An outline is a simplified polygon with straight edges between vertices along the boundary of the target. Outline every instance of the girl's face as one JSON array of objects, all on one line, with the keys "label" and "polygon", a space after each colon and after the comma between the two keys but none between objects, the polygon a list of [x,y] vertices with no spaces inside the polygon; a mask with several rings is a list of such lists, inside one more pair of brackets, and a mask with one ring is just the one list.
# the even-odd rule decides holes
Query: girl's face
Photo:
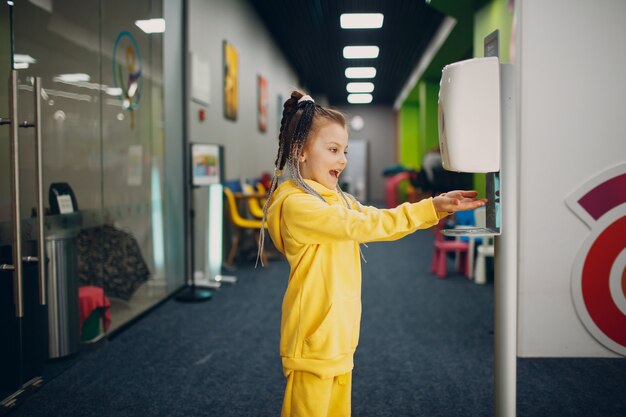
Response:
[{"label": "girl's face", "polygon": [[309,138],[300,157],[300,171],[303,178],[313,180],[332,190],[336,189],[338,182],[339,176],[347,165],[348,131],[338,123],[329,121],[322,124]]}]

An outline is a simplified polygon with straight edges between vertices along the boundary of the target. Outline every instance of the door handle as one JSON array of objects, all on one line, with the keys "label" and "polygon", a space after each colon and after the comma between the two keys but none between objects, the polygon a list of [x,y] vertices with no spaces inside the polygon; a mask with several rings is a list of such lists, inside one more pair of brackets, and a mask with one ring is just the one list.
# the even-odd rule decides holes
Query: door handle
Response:
[{"label": "door handle", "polygon": [[[41,77],[35,77],[33,92],[33,106],[35,110],[35,122],[30,122],[26,121],[18,123],[18,127],[23,128],[35,127],[35,165],[36,169],[35,178],[35,185],[37,189],[37,256],[28,256],[21,259],[25,262],[36,262],[40,259],[45,260],[46,255],[43,232],[44,225],[43,198],[43,159],[41,149]],[[39,262],[37,273],[39,288],[39,305],[46,305],[46,262]]]},{"label": "door handle", "polygon": [[14,274],[13,273],[14,302],[16,310],[16,316],[20,318],[24,316],[23,295],[22,264],[21,245],[21,219],[20,196],[19,157],[18,127],[17,86],[17,71],[11,69],[9,79],[9,100],[10,120],[3,120],[3,122],[10,125],[10,159],[11,193],[12,197],[11,202],[11,209],[13,221],[13,242],[12,259]]},{"label": "door handle", "polygon": [[42,160],[41,109],[41,77],[36,77],[34,84],[34,110],[35,120],[34,124],[35,132],[36,183],[37,193],[37,211],[38,243],[38,255],[39,263],[38,267],[39,297],[39,301],[40,305],[47,305],[46,284],[45,242],[44,239],[44,219],[43,196],[43,164]]},{"label": "door handle", "polygon": [[[45,259],[44,224],[43,195],[42,159],[41,144],[41,77],[35,77],[34,99],[35,123],[25,122],[19,123],[17,101],[17,71],[11,70],[9,80],[9,97],[10,119],[0,119],[0,124],[10,124],[11,191],[12,197],[11,207],[13,222],[13,238],[12,265],[5,264],[1,265],[0,270],[14,270],[14,301],[17,317],[23,317],[24,313],[23,296],[23,278],[22,261],[29,262],[34,262]],[[20,187],[19,148],[18,128],[24,128],[31,127],[35,128],[36,173],[38,226],[38,257],[22,257],[22,251]],[[45,305],[47,301],[45,279],[45,262],[38,262],[39,304]]]}]

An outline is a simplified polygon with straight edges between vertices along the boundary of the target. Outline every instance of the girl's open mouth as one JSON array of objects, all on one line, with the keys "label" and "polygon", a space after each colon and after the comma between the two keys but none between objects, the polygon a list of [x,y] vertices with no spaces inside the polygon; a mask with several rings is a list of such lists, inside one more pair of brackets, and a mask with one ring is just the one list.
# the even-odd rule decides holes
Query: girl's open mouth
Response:
[{"label": "girl's open mouth", "polygon": [[340,171],[338,170],[331,170],[330,172],[331,176],[336,177],[334,178],[338,178],[338,177],[340,173]]}]

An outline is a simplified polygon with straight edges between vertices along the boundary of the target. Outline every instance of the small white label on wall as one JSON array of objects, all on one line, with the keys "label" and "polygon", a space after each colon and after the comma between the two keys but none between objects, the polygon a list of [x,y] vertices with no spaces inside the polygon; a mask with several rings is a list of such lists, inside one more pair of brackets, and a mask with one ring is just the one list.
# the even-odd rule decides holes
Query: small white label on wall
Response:
[{"label": "small white label on wall", "polygon": [[73,213],[74,211],[73,205],[72,203],[71,196],[69,195],[57,195],[57,200],[60,214],[64,214]]}]

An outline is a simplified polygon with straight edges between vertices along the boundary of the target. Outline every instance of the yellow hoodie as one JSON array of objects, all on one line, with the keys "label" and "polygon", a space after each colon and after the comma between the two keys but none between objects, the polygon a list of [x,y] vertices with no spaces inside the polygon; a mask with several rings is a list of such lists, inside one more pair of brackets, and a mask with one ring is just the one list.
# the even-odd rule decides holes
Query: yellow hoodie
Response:
[{"label": "yellow hoodie", "polygon": [[361,269],[359,243],[398,239],[417,230],[434,226],[446,213],[436,213],[431,198],[413,204],[405,203],[393,209],[381,209],[360,205],[360,210],[356,207],[348,208],[339,193],[311,180],[304,180],[314,189],[323,196],[326,202],[301,190],[289,179],[281,184],[274,192],[267,216],[268,230],[275,245],[286,257],[290,265],[290,275],[282,307],[280,351],[285,376],[293,370],[306,371],[324,378],[347,373],[353,369],[353,357],[359,338],[361,311]]}]

